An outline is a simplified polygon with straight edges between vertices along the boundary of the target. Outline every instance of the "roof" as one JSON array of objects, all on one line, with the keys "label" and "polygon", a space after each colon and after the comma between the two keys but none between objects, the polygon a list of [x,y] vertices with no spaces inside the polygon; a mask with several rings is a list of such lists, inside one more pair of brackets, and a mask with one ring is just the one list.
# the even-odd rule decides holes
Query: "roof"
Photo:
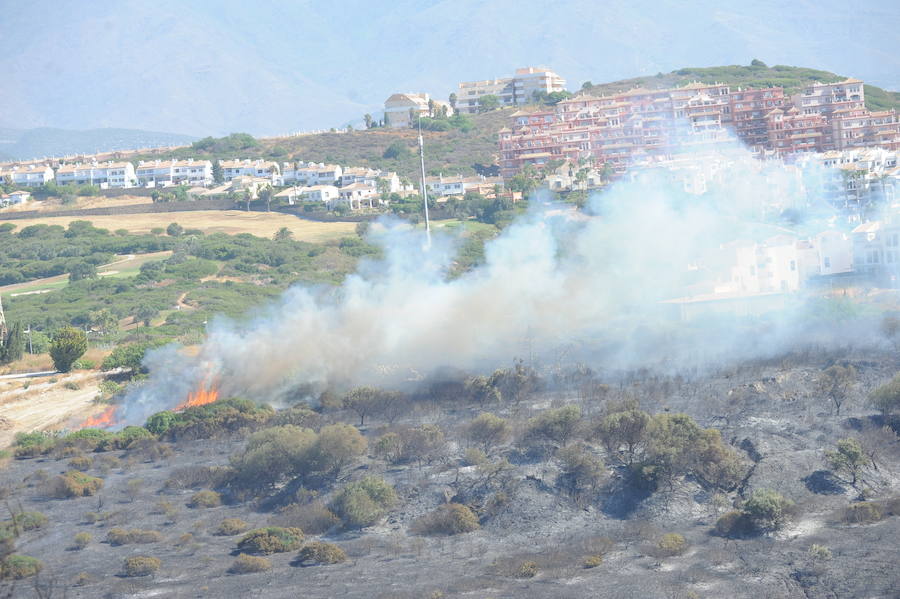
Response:
[{"label": "roof", "polygon": [[852,233],[873,233],[881,229],[882,221],[869,221],[871,222],[864,223],[858,226],[852,230]]}]

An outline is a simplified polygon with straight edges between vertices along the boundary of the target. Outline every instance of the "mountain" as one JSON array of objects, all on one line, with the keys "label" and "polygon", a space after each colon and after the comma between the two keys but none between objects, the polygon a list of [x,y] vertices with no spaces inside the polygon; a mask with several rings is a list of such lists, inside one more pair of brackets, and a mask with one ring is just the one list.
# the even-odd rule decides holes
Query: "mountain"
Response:
[{"label": "mountain", "polygon": [[730,0],[697,0],[688,4],[674,0],[561,0],[551,4],[529,0],[398,0],[384,5],[358,0],[319,3],[312,0],[259,2],[182,0],[96,0],[87,11],[82,4],[38,0],[6,4],[0,26],[0,65],[5,75],[0,107],[0,126],[81,128],[118,127],[181,131],[199,136],[245,130],[258,135],[340,126],[377,110],[390,92],[422,89],[444,99],[459,81],[507,75],[516,67],[533,64],[553,67],[576,89],[586,80],[608,80],[667,72],[687,64],[747,64],[755,57],[772,64],[800,64],[854,76],[889,89],[900,89],[899,9],[887,2],[847,3],[836,0],[749,3]]},{"label": "mountain", "polygon": [[88,130],[70,130],[50,128],[37,128],[28,130],[0,129],[0,156],[5,156],[9,159],[22,160],[52,156],[59,157],[76,154],[89,154],[108,151],[136,149],[189,144],[197,137],[177,134],[128,129],[107,128]]}]

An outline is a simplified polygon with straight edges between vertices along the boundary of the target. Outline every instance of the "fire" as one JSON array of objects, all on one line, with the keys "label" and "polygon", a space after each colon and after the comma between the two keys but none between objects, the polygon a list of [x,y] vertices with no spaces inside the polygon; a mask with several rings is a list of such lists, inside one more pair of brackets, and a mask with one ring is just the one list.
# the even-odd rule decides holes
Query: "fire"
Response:
[{"label": "fire", "polygon": [[107,428],[115,424],[115,418],[116,406],[110,405],[99,414],[90,417],[85,420],[79,428]]},{"label": "fire", "polygon": [[218,398],[219,393],[217,388],[215,386],[208,388],[200,387],[193,392],[189,393],[187,399],[175,408],[176,411],[192,407],[200,406],[215,402]]}]

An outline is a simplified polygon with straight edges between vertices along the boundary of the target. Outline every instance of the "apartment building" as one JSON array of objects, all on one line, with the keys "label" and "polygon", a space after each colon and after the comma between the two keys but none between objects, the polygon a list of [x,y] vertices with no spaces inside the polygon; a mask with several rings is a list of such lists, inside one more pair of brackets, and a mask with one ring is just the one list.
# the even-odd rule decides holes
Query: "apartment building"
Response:
[{"label": "apartment building", "polygon": [[135,170],[136,176],[139,184],[146,187],[177,185],[181,184],[193,186],[208,186],[213,183],[212,164],[209,160],[172,160],[168,161],[141,161]]},{"label": "apartment building", "polygon": [[836,83],[816,83],[808,86],[792,97],[792,104],[798,108],[803,115],[820,114],[828,116],[839,110],[848,109],[865,109],[864,83],[857,79],[847,79]]},{"label": "apartment building", "polygon": [[9,179],[13,184],[18,186],[35,187],[48,183],[54,179],[54,171],[50,166],[44,165],[28,164],[30,165],[20,166],[16,165],[0,169],[0,179]]},{"label": "apartment building", "polygon": [[513,77],[498,78],[468,82],[462,82],[458,84],[456,109],[461,113],[477,113],[479,108],[479,99],[486,95],[496,96],[502,106],[512,106],[532,103],[535,92],[551,93],[564,91],[566,82],[563,78],[549,69],[534,67],[517,68]]},{"label": "apartment building", "polygon": [[235,178],[245,176],[270,179],[274,183],[281,178],[280,168],[277,162],[269,161],[244,159],[246,160],[227,160],[219,162],[222,168],[225,181],[230,181]]},{"label": "apartment building", "polygon": [[433,197],[458,196],[463,196],[467,192],[471,191],[483,194],[493,192],[493,188],[498,185],[503,188],[503,179],[499,177],[487,177],[481,176],[465,177],[457,175],[455,176],[446,176],[440,175],[425,178],[425,183],[428,194]]},{"label": "apartment building", "polygon": [[134,166],[129,162],[110,162],[105,163],[75,164],[66,164],[59,167],[56,172],[56,180],[59,185],[73,184],[78,185],[96,185],[102,188],[129,188],[135,186],[137,182]]},{"label": "apartment building", "polygon": [[285,184],[290,184],[295,183],[299,185],[306,185],[310,186],[317,185],[340,185],[340,181],[343,174],[343,169],[340,165],[310,162],[306,163],[300,163],[297,164],[294,170],[294,178],[290,182],[286,177],[284,180]]}]

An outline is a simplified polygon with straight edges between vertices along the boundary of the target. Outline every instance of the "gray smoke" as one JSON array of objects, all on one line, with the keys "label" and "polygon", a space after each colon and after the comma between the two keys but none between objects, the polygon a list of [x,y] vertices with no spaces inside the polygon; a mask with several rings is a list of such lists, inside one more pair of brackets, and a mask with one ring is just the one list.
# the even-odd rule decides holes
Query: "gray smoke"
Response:
[{"label": "gray smoke", "polygon": [[447,279],[460,240],[439,232],[430,251],[423,251],[424,232],[386,219],[374,228],[370,240],[384,248],[384,259],[366,262],[336,290],[296,286],[245,323],[220,318],[210,324],[208,337],[195,357],[187,357],[179,347],[165,347],[146,356],[151,377],[125,398],[125,422],[140,423],[152,412],[173,407],[202,382],[220,384],[222,394],[275,402],[299,385],[342,386],[370,383],[389,385],[445,367],[486,371],[534,350],[546,361],[559,354],[605,368],[651,367],[671,371],[777,354],[802,343],[828,343],[860,327],[832,320],[818,302],[794,301],[780,312],[755,319],[721,316],[680,323],[673,306],[662,301],[691,293],[729,274],[720,252],[722,244],[741,239],[762,239],[784,231],[760,221],[764,216],[802,204],[791,170],[778,163],[759,163],[744,150],[716,158],[727,165],[724,178],[701,196],[686,194],[680,183],[663,174],[622,181],[589,199],[589,216],[534,198],[531,210],[485,246],[486,263],[457,278]]}]

